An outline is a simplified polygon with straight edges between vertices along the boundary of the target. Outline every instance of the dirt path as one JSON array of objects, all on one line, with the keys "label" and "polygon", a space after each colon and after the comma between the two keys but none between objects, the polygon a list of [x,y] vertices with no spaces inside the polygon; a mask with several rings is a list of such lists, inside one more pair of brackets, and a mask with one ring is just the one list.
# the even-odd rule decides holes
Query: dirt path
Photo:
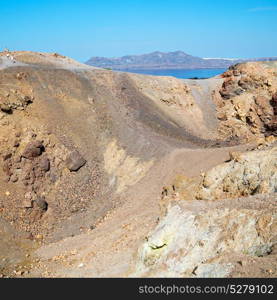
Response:
[{"label": "dirt path", "polygon": [[220,88],[224,80],[220,78],[211,78],[213,79],[195,80],[183,80],[190,88],[193,96],[196,102],[199,106],[203,112],[204,119],[206,123],[206,125],[211,131],[215,131],[218,125],[216,115],[215,117],[216,112],[216,108],[214,102],[212,98],[212,92]]}]

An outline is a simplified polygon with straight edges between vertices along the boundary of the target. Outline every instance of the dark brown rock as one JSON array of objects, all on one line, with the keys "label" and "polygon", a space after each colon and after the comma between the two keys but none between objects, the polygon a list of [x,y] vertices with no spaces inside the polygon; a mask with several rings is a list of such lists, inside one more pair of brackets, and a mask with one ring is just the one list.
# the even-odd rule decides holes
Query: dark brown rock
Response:
[{"label": "dark brown rock", "polygon": [[3,160],[5,161],[11,158],[12,157],[12,153],[10,152],[8,152],[3,155]]},{"label": "dark brown rock", "polygon": [[17,147],[15,148],[19,147],[20,143],[18,140],[15,140],[13,146],[13,147]]},{"label": "dark brown rock", "polygon": [[48,207],[48,203],[45,201],[45,197],[43,196],[39,197],[35,200],[35,201],[38,207],[43,210],[46,211]]},{"label": "dark brown rock", "polygon": [[71,152],[67,158],[66,160],[66,164],[67,168],[71,171],[76,171],[80,169],[81,167],[85,165],[86,161],[76,149],[75,151]]},{"label": "dark brown rock", "polygon": [[272,97],[272,101],[271,99],[270,103],[273,108],[274,115],[277,115],[277,91]]},{"label": "dark brown rock", "polygon": [[33,99],[29,96],[24,96],[20,99],[23,104],[23,105],[27,106],[29,104],[33,102]]},{"label": "dark brown rock", "polygon": [[44,147],[41,141],[39,141],[35,140],[27,144],[27,145],[22,155],[24,157],[28,159],[31,159],[40,155],[42,152],[44,148]]},{"label": "dark brown rock", "polygon": [[5,112],[6,113],[12,113],[12,106],[11,108],[10,104],[6,103],[0,103],[0,107],[1,111]]}]

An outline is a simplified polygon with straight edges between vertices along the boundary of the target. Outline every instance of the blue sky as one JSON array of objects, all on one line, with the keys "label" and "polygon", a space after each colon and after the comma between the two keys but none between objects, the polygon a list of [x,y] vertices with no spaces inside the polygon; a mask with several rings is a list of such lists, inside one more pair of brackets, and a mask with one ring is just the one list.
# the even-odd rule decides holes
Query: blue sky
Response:
[{"label": "blue sky", "polygon": [[192,0],[132,0],[119,1],[109,0],[96,1],[81,0],[77,1],[65,0],[48,1],[38,0],[4,0],[0,0],[0,23],[1,27],[0,42],[1,49],[6,47],[12,50],[26,50],[48,52],[57,52],[74,58],[82,62],[93,56],[104,56],[111,57],[129,54],[141,54],[158,50],[166,52],[180,50],[190,54],[202,57],[256,57],[277,56],[277,0],[234,0],[230,1],[220,0]]}]

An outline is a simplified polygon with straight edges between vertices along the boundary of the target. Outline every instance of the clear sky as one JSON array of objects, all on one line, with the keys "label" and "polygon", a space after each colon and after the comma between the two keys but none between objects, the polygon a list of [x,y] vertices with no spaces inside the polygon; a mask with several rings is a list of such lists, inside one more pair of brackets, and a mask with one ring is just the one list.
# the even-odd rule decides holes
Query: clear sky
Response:
[{"label": "clear sky", "polygon": [[85,61],[92,56],[104,56],[111,57],[129,54],[142,54],[158,50],[166,52],[180,50],[190,54],[202,57],[256,57],[277,56],[277,0],[181,0],[116,0],[104,0],[98,1],[90,0],[58,0],[54,1],[32,0],[0,0],[0,23],[1,27],[0,40],[1,49],[6,47],[12,50],[26,50],[46,52],[57,52],[74,58],[80,61]]}]

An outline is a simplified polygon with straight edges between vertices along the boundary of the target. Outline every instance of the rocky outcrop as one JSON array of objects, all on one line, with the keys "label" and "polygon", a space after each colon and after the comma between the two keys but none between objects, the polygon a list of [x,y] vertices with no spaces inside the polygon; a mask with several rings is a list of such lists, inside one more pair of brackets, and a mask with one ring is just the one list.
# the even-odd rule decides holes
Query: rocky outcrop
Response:
[{"label": "rocky outcrop", "polygon": [[269,264],[274,270],[268,269],[269,274],[277,272],[277,266],[269,261],[276,259],[272,250],[276,248],[277,208],[276,203],[277,181],[277,147],[271,146],[263,146],[263,150],[257,150],[245,152],[230,152],[230,159],[224,163],[220,164],[196,177],[177,176],[171,186],[165,187],[162,193],[161,204],[162,218],[157,226],[139,249],[137,257],[137,264],[133,276],[166,277],[221,277],[238,276],[240,267],[252,259],[255,265],[264,264],[268,257]]},{"label": "rocky outcrop", "polygon": [[217,166],[211,170],[203,174],[200,184],[196,189],[195,199],[200,199],[213,200],[217,199],[232,198],[257,194],[264,194],[277,192],[277,147],[268,150],[260,151],[255,151],[247,153],[231,153],[231,161]]},{"label": "rocky outcrop", "polygon": [[219,133],[222,138],[230,136],[236,137],[242,140],[252,140],[258,137],[264,136],[277,135],[276,128],[276,109],[274,108],[277,89],[277,78],[276,80],[277,69],[274,63],[247,63],[245,64],[235,65],[222,75],[224,79],[222,86],[219,92],[220,96],[215,97],[217,105],[218,119],[220,120]]},{"label": "rocky outcrop", "polygon": [[[276,228],[277,224],[276,213],[276,202],[265,199],[259,199],[259,207],[254,205],[250,198],[244,201],[243,205],[236,203],[236,207],[232,207],[225,201],[224,206],[211,205],[207,202],[192,202],[188,205],[184,203],[174,204],[170,207],[167,214],[159,223],[140,248],[137,257],[137,264],[132,276],[163,277],[228,277],[234,272],[238,264],[242,264],[250,257],[265,257],[269,255],[276,244]],[[239,262],[235,257],[240,257]]]},{"label": "rocky outcrop", "polygon": [[196,177],[188,177],[181,175],[177,175],[171,186],[166,187],[162,194],[160,205],[163,214],[169,202],[173,201],[199,199],[200,200],[211,200],[234,199],[238,197],[250,196],[250,195],[274,193],[277,191],[277,147],[263,146],[262,150],[256,150],[249,152],[229,152],[230,159],[224,163],[220,164]]}]

